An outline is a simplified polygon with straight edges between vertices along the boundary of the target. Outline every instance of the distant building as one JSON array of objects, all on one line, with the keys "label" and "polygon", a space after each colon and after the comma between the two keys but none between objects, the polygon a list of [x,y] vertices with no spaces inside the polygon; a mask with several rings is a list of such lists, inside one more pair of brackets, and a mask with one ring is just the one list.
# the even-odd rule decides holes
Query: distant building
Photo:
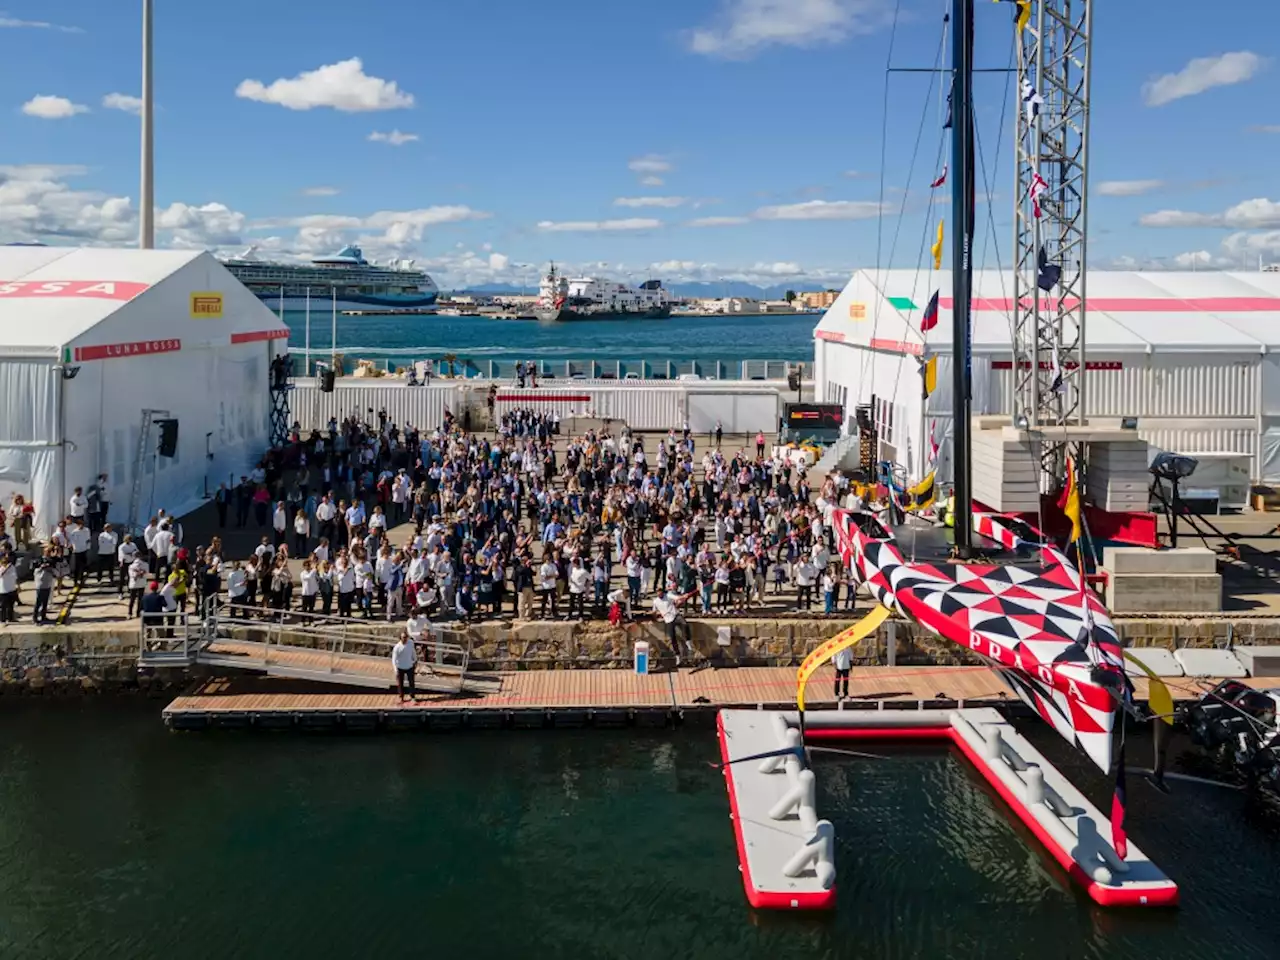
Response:
[{"label": "distant building", "polygon": [[799,309],[803,309],[803,305],[798,298],[794,303],[784,300],[779,300],[757,301],[757,310],[753,312],[766,313],[795,313]]},{"label": "distant building", "polygon": [[797,300],[803,303],[804,308],[814,310],[829,308],[835,301],[839,294],[833,290],[826,290],[822,291],[799,292]]}]

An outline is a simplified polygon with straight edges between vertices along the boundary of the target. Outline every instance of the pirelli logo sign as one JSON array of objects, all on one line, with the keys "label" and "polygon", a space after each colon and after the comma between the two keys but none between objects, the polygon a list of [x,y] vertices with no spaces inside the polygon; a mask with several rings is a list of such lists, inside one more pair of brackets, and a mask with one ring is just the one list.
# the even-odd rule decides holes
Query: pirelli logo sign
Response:
[{"label": "pirelli logo sign", "polygon": [[221,293],[215,292],[193,292],[190,296],[190,316],[194,319],[220,319],[223,315],[223,297]]}]

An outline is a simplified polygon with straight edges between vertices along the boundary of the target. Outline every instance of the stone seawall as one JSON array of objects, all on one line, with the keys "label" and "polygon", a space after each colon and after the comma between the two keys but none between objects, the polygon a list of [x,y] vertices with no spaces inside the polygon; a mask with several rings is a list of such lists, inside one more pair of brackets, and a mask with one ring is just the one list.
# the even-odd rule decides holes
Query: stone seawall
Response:
[{"label": "stone seawall", "polygon": [[[182,670],[138,671],[138,634],[131,624],[34,629],[8,627],[0,636],[0,693],[118,689],[171,691],[181,686],[186,676]],[[635,640],[647,639],[659,650],[666,651],[665,630],[649,620],[618,629],[602,621],[579,623],[536,621],[516,623],[492,623],[445,629],[442,640],[470,645],[474,670],[629,668]],[[714,662],[747,666],[795,666],[820,643],[857,622],[855,618],[776,619],[692,620],[692,640],[698,653]],[[1280,644],[1280,617],[1223,614],[1210,617],[1124,618],[1115,623],[1127,646],[1205,648],[1249,644]],[[858,665],[951,666],[984,664],[964,648],[939,639],[911,622],[892,620],[852,649]],[[354,621],[351,635],[394,641],[399,628],[386,623]],[[244,640],[265,640],[263,628],[233,625],[232,634]],[[727,643],[722,643],[721,630],[728,630]]]}]

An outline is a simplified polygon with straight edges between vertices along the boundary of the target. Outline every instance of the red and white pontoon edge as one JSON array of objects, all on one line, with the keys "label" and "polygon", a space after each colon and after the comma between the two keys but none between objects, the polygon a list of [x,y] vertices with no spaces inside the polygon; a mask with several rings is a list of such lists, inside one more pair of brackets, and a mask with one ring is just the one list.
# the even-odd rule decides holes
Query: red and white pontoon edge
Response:
[{"label": "red and white pontoon edge", "polygon": [[[948,740],[953,742],[1071,878],[1098,904],[1115,907],[1172,906],[1178,902],[1178,887],[1131,841],[1125,858],[1120,858],[1111,843],[1111,822],[995,710],[986,708],[943,711],[859,710],[809,711],[805,713],[805,737],[813,741],[886,740]],[[781,762],[732,761],[789,747],[799,739],[795,712],[726,710],[719,713],[717,725],[744,886],[751,906],[774,909],[830,909],[835,905],[836,891],[830,825],[793,804],[788,809],[786,794],[796,789],[797,770]]]}]

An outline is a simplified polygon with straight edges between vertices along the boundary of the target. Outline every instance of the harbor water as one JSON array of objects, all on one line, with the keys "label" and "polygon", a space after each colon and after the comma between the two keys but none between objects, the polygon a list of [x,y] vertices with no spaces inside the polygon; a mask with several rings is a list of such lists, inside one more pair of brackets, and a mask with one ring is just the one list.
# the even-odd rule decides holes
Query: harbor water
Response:
[{"label": "harbor water", "polygon": [[[746,360],[813,362],[812,332],[820,316],[813,314],[784,315],[683,317],[649,321],[592,321],[545,325],[534,321],[436,315],[410,316],[337,316],[337,352],[345,357],[349,369],[357,358],[406,365],[416,360],[437,359],[448,353],[486,367],[491,360],[505,371],[521,360],[560,365],[570,361],[621,361],[634,370],[640,364],[695,363],[708,370],[718,362],[736,370]],[[334,341],[330,314],[319,308],[311,312],[311,357],[320,361],[329,358]],[[306,314],[285,312],[291,352],[300,354],[306,343]]]},{"label": "harbor water", "polygon": [[[1181,785],[1170,798],[1130,779],[1130,835],[1182,885],[1183,907],[1168,913],[1102,911],[1074,889],[960,760],[940,748],[872,760],[828,756],[818,761],[820,810],[836,824],[840,870],[838,910],[825,917],[755,914],[745,903],[713,729],[692,724],[676,731],[506,732],[367,736],[167,733],[153,701],[0,702],[0,958],[238,958],[406,956],[607,960],[891,958],[1130,958],[1275,957],[1280,931],[1273,898],[1280,843],[1274,814],[1252,812],[1237,793]],[[1089,773],[1034,724],[1027,729],[1079,784]]]}]

